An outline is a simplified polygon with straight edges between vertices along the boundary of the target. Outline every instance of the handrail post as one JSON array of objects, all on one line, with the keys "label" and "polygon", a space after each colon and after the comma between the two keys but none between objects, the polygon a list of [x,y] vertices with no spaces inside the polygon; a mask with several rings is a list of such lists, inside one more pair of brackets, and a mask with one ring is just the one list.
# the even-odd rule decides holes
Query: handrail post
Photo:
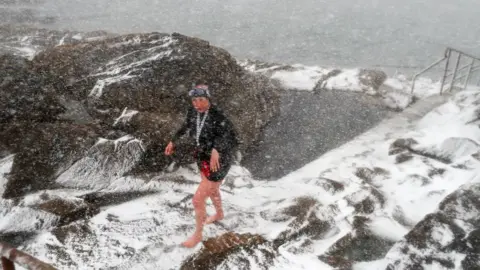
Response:
[{"label": "handrail post", "polygon": [[425,72],[429,70],[440,63],[441,62],[445,60],[446,56],[438,60],[426,68],[414,75],[414,77],[412,79],[411,94],[413,94],[417,77]]},{"label": "handrail post", "polygon": [[13,262],[4,257],[1,257],[1,261],[3,269],[4,270],[15,270],[15,266]]},{"label": "handrail post", "polygon": [[450,59],[451,54],[451,50],[452,49],[448,48],[446,50],[446,55],[447,59],[445,67],[444,75],[442,81],[440,89],[440,95],[442,95],[443,91],[443,89],[445,82],[448,70]]},{"label": "handrail post", "polygon": [[[467,86],[473,74],[480,70],[480,65],[475,67],[475,62],[480,60],[480,58],[471,55],[455,49],[448,46],[445,50],[443,58],[435,62],[426,68],[419,72],[414,75],[412,79],[411,88],[410,94],[413,95],[414,90],[416,81],[419,76],[445,60],[445,64],[443,76],[441,80],[440,95],[442,95],[448,79],[452,75],[451,83],[447,89],[445,89],[451,91],[457,81],[459,82],[465,78],[463,88],[464,90]],[[450,61],[452,57],[452,52],[458,53],[458,55],[453,72],[451,74],[449,71],[450,65]],[[471,64],[466,64],[460,68],[459,67],[462,57],[471,58]],[[478,86],[480,86],[480,78],[479,76],[477,83]],[[467,73],[464,72],[468,69]]]},{"label": "handrail post", "polygon": [[457,52],[458,54],[457,60],[455,66],[454,71],[451,82],[450,86],[448,90],[450,93],[452,89],[452,88],[454,85],[458,69],[460,61],[462,54],[461,52]]},{"label": "handrail post", "polygon": [[56,268],[51,265],[44,262],[26,253],[8,245],[0,242],[0,256],[2,265],[4,270],[15,270],[15,266],[14,263],[16,263],[22,267],[29,269],[42,270],[56,270]]},{"label": "handrail post", "polygon": [[474,65],[475,61],[475,58],[472,58],[471,64],[470,64],[467,76],[464,82],[464,85],[462,89],[465,89],[466,88],[471,75],[472,69]]}]

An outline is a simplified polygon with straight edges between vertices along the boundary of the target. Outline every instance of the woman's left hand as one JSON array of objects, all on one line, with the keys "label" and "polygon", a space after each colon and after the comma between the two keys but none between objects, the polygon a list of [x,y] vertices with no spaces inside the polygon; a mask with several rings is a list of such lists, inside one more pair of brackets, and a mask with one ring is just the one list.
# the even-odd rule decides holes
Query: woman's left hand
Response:
[{"label": "woman's left hand", "polygon": [[215,172],[219,170],[220,169],[219,158],[220,158],[219,155],[218,151],[216,149],[212,149],[211,155],[210,164],[211,171]]}]

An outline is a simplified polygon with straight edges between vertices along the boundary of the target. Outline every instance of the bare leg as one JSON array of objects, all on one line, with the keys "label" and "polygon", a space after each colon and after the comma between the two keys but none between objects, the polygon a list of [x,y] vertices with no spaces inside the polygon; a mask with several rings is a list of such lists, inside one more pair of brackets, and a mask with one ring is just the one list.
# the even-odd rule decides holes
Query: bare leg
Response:
[{"label": "bare leg", "polygon": [[213,188],[212,190],[211,182],[205,178],[202,173],[202,179],[198,188],[193,198],[193,205],[195,210],[196,224],[196,228],[194,234],[188,239],[181,244],[186,247],[191,248],[195,246],[202,241],[203,235],[202,237],[203,228],[206,217],[206,207],[205,202],[207,198],[211,195]]},{"label": "bare leg", "polygon": [[209,224],[220,220],[223,219],[224,215],[222,207],[222,204],[220,190],[220,186],[222,181],[218,181],[220,182],[215,182],[211,183],[214,185],[214,190],[210,196],[210,198],[212,201],[216,211],[216,214],[207,218],[205,222],[205,224]]}]

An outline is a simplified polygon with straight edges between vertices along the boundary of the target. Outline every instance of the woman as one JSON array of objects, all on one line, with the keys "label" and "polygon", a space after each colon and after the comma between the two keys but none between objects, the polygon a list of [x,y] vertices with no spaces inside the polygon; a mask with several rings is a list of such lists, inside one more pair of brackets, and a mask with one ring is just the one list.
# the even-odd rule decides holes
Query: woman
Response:
[{"label": "woman", "polygon": [[[196,229],[193,235],[181,245],[191,248],[197,245],[203,238],[202,233],[204,224],[209,224],[224,218],[220,192],[220,185],[231,167],[233,150],[237,144],[236,135],[233,125],[229,119],[214,105],[210,101],[210,95],[207,85],[198,85],[189,92],[193,106],[188,109],[187,115],[185,121],[182,126],[174,135],[172,139],[168,144],[165,150],[165,154],[169,155],[173,154],[176,140],[187,132],[190,137],[195,139],[196,149],[194,154],[200,171],[201,181],[193,197],[193,205],[195,210],[196,222]],[[206,207],[205,203],[207,198],[211,198],[217,214],[206,218]]]}]

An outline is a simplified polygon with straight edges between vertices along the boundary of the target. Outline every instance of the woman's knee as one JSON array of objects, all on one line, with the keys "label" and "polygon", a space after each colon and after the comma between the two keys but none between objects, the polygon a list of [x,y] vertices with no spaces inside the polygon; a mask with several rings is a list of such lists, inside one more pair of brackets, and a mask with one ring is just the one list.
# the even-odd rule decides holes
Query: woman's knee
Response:
[{"label": "woman's knee", "polygon": [[194,207],[194,208],[203,207],[201,206],[205,205],[206,198],[207,197],[200,193],[198,193],[193,196],[192,203]]}]

